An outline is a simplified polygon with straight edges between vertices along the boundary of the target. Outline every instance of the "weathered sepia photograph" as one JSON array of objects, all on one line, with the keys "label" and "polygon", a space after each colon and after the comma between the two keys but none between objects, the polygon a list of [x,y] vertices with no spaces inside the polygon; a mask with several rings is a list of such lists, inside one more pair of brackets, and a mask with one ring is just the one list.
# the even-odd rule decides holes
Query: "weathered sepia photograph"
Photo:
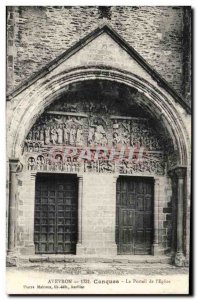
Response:
[{"label": "weathered sepia photograph", "polygon": [[191,154],[192,148],[191,126],[192,42],[192,8],[187,6],[6,6],[6,47],[7,63],[6,88],[7,195],[6,210],[6,294],[41,295],[138,295],[188,295],[190,291],[189,277],[191,253]]}]

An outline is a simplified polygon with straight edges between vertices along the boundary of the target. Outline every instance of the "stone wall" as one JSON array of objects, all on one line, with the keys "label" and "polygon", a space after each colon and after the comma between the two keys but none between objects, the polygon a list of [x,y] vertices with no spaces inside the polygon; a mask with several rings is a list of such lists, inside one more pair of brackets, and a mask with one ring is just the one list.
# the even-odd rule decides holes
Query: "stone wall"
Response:
[{"label": "stone wall", "polygon": [[8,46],[7,50],[8,72],[7,80],[8,84],[8,91],[10,91],[19,84],[59,55],[100,25],[104,19],[113,29],[142,55],[144,59],[170,83],[175,88],[178,93],[184,97],[190,102],[190,60],[190,51],[187,50],[191,43],[189,34],[190,26],[190,17],[191,13],[189,8],[177,7],[122,7],[114,6],[109,9],[100,7],[55,7],[46,6],[38,7],[7,7],[7,26]]}]

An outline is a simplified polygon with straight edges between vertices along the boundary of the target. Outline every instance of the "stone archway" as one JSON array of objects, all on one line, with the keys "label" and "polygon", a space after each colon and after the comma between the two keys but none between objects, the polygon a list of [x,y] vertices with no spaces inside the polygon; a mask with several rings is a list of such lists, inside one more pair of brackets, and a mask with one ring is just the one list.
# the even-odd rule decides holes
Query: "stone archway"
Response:
[{"label": "stone archway", "polygon": [[[182,217],[177,217],[178,223],[177,250],[180,262],[182,260],[183,252],[183,241],[182,237],[183,233],[183,203],[188,192],[185,187],[189,185],[187,184],[183,186],[183,179],[187,180],[184,173],[177,170],[185,170],[188,165],[189,155],[188,135],[184,121],[183,115],[184,113],[183,109],[177,109],[171,96],[159,88],[157,89],[143,79],[131,73],[126,73],[116,69],[94,67],[87,69],[74,69],[68,72],[62,73],[55,76],[48,81],[37,82],[35,86],[30,87],[22,92],[18,97],[18,104],[15,110],[15,115],[18,115],[11,122],[9,126],[9,144],[11,145],[10,152],[10,158],[21,158],[21,146],[25,138],[31,127],[43,112],[57,97],[59,95],[67,90],[69,85],[71,84],[88,80],[106,80],[118,83],[122,83],[135,89],[145,96],[146,101],[142,102],[140,99],[138,104],[148,111],[153,116],[161,121],[171,137],[174,147],[177,151],[177,159],[172,169],[176,170],[176,174],[178,174],[178,193],[179,197],[178,202],[178,215]],[[10,227],[13,222],[13,218],[10,218]],[[13,208],[10,212],[10,217],[13,213]],[[14,172],[11,168],[12,178]],[[12,161],[11,162],[11,166],[13,166]]]},{"label": "stone archway", "polygon": [[79,68],[64,72],[55,76],[48,81],[40,82],[42,83],[37,82],[36,87],[32,86],[20,94],[18,98],[18,103],[14,113],[18,117],[13,119],[12,119],[9,125],[8,141],[10,137],[10,151],[9,156],[14,157],[19,157],[20,155],[21,145],[27,133],[38,117],[42,114],[46,107],[54,101],[58,95],[64,92],[68,89],[69,84],[86,80],[93,80],[97,79],[102,80],[108,80],[122,83],[131,87],[135,88],[146,96],[147,102],[141,104],[157,118],[161,118],[164,125],[168,130],[174,141],[174,145],[178,150],[178,164],[187,166],[189,158],[189,146],[190,144],[185,122],[183,116],[185,111],[181,108],[177,109],[175,104],[173,98],[162,89],[157,89],[148,82],[134,74],[116,69],[93,67],[87,69]]}]

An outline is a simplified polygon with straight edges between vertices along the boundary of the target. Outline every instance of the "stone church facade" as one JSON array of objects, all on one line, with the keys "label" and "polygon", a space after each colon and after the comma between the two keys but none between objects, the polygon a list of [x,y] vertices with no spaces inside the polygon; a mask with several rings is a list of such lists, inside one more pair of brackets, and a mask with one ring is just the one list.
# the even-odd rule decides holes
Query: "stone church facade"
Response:
[{"label": "stone church facade", "polygon": [[189,263],[190,236],[191,150],[191,75],[190,30],[191,8],[170,7],[7,7],[7,13],[7,151],[8,166],[7,243],[8,258],[15,258],[49,255],[103,256],[107,257],[145,255],[170,258],[178,267]]}]

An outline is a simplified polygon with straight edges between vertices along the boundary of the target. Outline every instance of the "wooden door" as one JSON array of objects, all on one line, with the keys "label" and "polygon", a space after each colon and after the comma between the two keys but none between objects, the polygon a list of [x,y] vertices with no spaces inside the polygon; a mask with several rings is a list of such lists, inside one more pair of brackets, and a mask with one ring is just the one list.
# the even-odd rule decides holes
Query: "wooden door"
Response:
[{"label": "wooden door", "polygon": [[76,253],[77,233],[77,209],[78,195],[77,178],[70,175],[51,175],[39,175],[36,180],[35,205],[34,238],[36,253]]},{"label": "wooden door", "polygon": [[153,236],[153,197],[154,193],[153,188],[153,180],[148,178],[126,177],[120,177],[117,182],[117,193],[116,216],[116,241],[118,248],[118,254],[151,254],[151,248]]}]

